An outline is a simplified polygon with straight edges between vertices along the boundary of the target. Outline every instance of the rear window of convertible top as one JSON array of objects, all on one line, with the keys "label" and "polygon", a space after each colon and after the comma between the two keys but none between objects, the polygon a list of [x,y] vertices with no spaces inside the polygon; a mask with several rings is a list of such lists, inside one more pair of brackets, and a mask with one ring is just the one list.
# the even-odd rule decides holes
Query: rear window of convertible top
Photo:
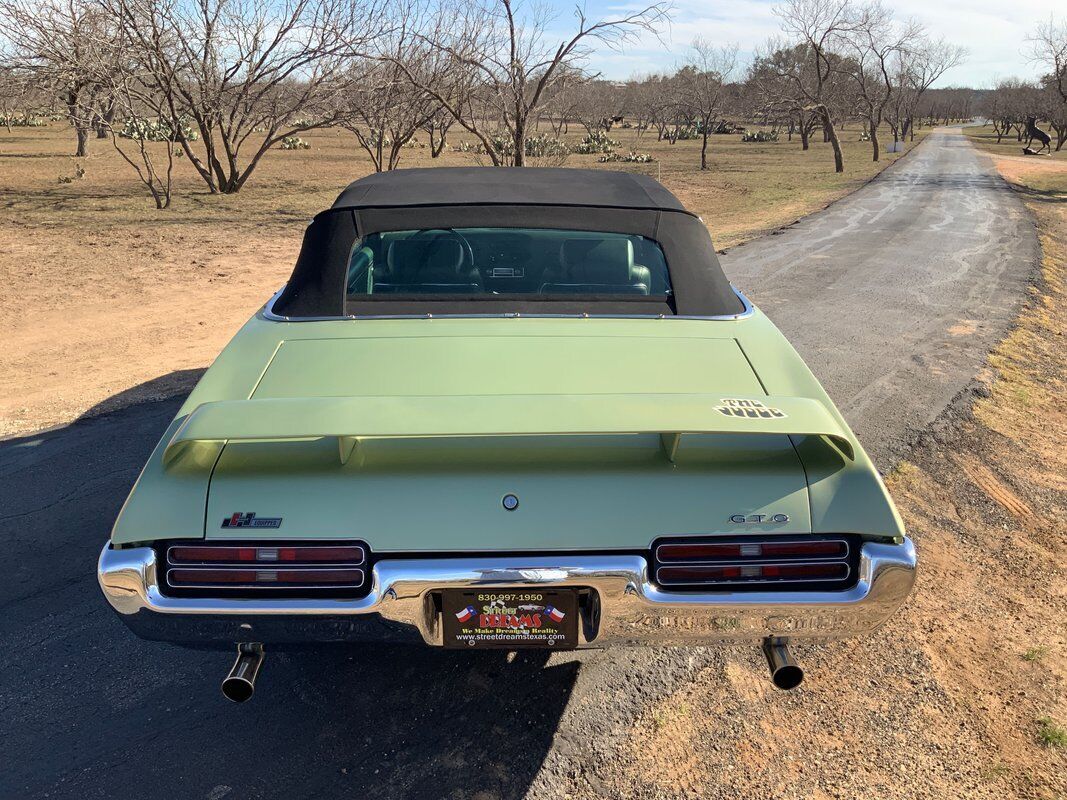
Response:
[{"label": "rear window of convertible top", "polygon": [[365,300],[377,297],[455,297],[489,299],[575,297],[609,297],[614,300],[666,299],[671,293],[670,277],[662,249],[655,241],[638,235],[554,229],[496,228],[483,227],[394,231],[370,234],[357,241],[349,258],[346,287],[348,300]]}]

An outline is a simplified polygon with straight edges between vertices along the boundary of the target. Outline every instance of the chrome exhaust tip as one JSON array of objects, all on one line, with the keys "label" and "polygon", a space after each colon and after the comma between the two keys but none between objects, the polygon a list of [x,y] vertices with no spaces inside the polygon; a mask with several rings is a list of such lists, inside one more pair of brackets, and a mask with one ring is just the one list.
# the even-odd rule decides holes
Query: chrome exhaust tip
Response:
[{"label": "chrome exhaust tip", "polygon": [[768,637],[763,640],[763,651],[766,657],[771,674],[772,681],[777,688],[785,690],[794,689],[802,683],[805,673],[792,656],[787,639],[775,638]]},{"label": "chrome exhaust tip", "polygon": [[255,643],[239,643],[238,648],[238,653],[235,663],[222,683],[222,693],[229,700],[236,703],[243,703],[250,699],[254,693],[256,679],[261,668],[264,656],[263,644]]}]

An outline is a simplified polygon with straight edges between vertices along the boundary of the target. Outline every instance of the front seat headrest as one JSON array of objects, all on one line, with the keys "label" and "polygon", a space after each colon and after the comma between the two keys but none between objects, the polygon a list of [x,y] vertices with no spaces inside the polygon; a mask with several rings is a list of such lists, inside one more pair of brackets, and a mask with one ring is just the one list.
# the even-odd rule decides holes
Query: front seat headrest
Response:
[{"label": "front seat headrest", "polygon": [[461,269],[464,259],[463,246],[455,239],[437,238],[439,239],[423,239],[401,240],[390,243],[387,252],[387,263],[391,281],[406,283],[450,283],[464,280],[461,275]]}]

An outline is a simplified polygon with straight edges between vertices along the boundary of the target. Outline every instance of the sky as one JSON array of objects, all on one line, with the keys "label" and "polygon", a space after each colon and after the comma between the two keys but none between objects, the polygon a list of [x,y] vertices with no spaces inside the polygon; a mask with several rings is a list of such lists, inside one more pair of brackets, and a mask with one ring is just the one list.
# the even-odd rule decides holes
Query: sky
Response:
[{"label": "sky", "polygon": [[[883,0],[898,19],[915,18],[936,38],[943,37],[969,51],[963,64],[948,72],[936,86],[961,85],[987,89],[1002,77],[1036,78],[1041,73],[1038,66],[1028,62],[1026,55],[1026,37],[1055,11],[1059,20],[1066,17],[1067,9],[1057,0]],[[609,79],[625,79],[637,74],[670,70],[684,62],[693,39],[699,35],[715,45],[738,45],[740,61],[747,63],[754,49],[779,32],[778,21],[772,12],[774,0],[673,0],[672,23],[662,35],[663,44],[650,35],[618,52],[599,47],[587,65]],[[599,19],[645,5],[639,0],[585,0],[583,5],[590,19]],[[553,26],[562,35],[573,20],[574,0],[546,0],[557,14]]]}]

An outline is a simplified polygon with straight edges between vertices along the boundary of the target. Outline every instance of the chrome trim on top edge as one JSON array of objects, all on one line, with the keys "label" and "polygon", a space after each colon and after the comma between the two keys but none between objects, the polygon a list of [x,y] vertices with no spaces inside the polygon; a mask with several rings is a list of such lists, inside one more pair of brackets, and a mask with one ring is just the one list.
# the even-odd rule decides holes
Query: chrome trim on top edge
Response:
[{"label": "chrome trim on top edge", "polygon": [[480,314],[445,314],[351,315],[292,317],[276,314],[273,310],[273,306],[284,290],[285,285],[273,295],[260,312],[264,319],[270,321],[292,323],[332,321],[362,321],[428,319],[602,319],[652,320],[659,319],[705,321],[734,321],[751,317],[754,313],[754,307],[747,297],[731,284],[732,290],[742,303],[743,311],[732,315],[706,315],[624,314],[558,314],[507,312]]},{"label": "chrome trim on top edge", "polygon": [[[98,579],[104,595],[130,628],[143,637],[171,641],[221,641],[239,628],[243,631],[283,628],[288,641],[364,641],[397,632],[430,645],[441,645],[440,618],[431,595],[444,589],[557,587],[590,589],[594,596],[595,624],[581,627],[579,647],[637,643],[675,645],[757,640],[771,635],[817,640],[869,633],[887,620],[903,603],[913,586],[917,554],[907,537],[902,544],[865,543],[861,549],[857,583],[850,589],[836,591],[670,592],[650,582],[646,558],[636,555],[548,555],[536,557],[499,556],[482,558],[384,559],[372,567],[370,594],[359,599],[235,599],[167,597],[160,592],[155,549],[148,547],[114,549],[105,544],[98,563]],[[357,619],[385,624],[357,632]]]}]

